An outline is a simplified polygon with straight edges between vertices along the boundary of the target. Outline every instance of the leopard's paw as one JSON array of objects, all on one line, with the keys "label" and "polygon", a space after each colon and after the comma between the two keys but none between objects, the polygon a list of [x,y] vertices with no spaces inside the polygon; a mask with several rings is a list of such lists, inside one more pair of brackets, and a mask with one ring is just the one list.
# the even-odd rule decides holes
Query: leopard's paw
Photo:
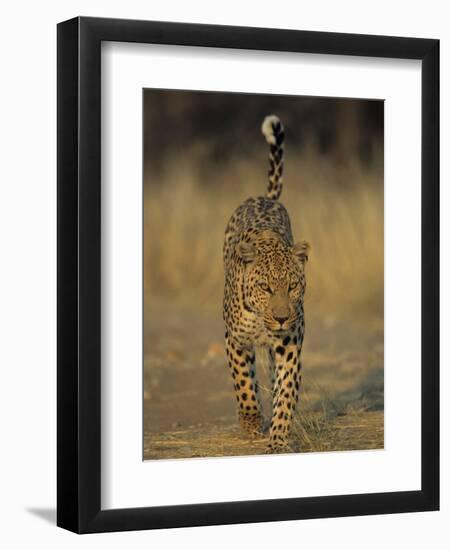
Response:
[{"label": "leopard's paw", "polygon": [[283,440],[275,440],[271,439],[266,447],[265,454],[287,454],[292,452],[292,449],[288,442]]},{"label": "leopard's paw", "polygon": [[263,437],[263,433],[264,417],[260,414],[255,415],[251,415],[239,414],[239,422],[241,426],[245,433],[251,437],[255,438],[259,438]]}]

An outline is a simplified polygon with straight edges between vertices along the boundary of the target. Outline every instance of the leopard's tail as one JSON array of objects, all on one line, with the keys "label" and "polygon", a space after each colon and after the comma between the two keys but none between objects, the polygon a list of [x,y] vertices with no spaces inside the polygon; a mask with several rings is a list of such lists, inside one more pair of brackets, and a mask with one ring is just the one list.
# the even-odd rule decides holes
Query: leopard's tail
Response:
[{"label": "leopard's tail", "polygon": [[266,194],[267,198],[277,200],[280,196],[282,189],[282,182],[284,155],[284,128],[279,118],[275,115],[270,115],[265,117],[261,128],[266,140],[270,147],[269,154],[268,189]]}]

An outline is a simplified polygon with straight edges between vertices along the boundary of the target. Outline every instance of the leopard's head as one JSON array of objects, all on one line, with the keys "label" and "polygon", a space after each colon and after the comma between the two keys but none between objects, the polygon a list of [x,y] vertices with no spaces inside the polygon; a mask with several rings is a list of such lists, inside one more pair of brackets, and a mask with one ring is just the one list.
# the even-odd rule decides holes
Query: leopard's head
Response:
[{"label": "leopard's head", "polygon": [[242,290],[245,307],[260,317],[268,330],[277,332],[288,330],[297,320],[299,313],[302,309],[306,284],[305,277],[305,265],[307,261],[310,247],[308,243],[303,241],[291,246],[287,246],[282,238],[273,231],[266,231],[250,242],[241,242],[237,244],[237,253],[243,264],[243,286]]}]

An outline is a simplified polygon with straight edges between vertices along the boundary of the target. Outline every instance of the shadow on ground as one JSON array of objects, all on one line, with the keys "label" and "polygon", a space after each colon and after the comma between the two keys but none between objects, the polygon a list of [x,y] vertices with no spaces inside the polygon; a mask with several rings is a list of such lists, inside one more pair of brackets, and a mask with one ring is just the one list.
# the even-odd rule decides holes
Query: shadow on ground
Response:
[{"label": "shadow on ground", "polygon": [[48,523],[51,523],[52,525],[56,525],[56,508],[36,508],[27,508],[26,511],[31,514],[39,518]]}]

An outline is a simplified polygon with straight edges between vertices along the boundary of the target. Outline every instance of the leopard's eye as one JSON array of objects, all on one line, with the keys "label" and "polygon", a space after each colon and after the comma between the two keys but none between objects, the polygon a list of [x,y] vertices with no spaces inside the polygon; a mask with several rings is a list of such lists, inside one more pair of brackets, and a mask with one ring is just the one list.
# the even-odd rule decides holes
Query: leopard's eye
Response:
[{"label": "leopard's eye", "polygon": [[293,290],[294,289],[298,286],[299,282],[298,280],[294,280],[292,281],[291,281],[289,286],[289,290]]},{"label": "leopard's eye", "polygon": [[262,290],[264,290],[266,292],[271,292],[271,290],[268,284],[264,281],[259,281],[258,284]]}]

